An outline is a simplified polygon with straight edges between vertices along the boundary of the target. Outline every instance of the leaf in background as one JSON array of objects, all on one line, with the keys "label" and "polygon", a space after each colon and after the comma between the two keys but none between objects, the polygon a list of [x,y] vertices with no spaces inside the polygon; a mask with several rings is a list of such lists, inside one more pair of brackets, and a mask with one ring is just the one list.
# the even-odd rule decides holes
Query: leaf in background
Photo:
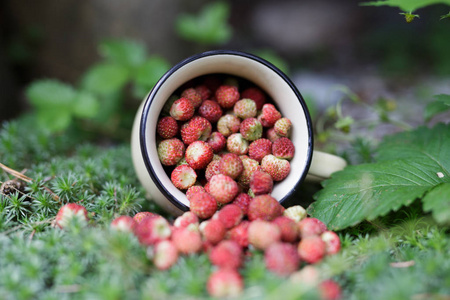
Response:
[{"label": "leaf in background", "polygon": [[87,73],[83,76],[81,84],[82,88],[95,94],[104,95],[112,93],[117,92],[125,85],[129,78],[129,71],[124,67],[117,64],[111,63],[102,63],[94,66],[87,71]]},{"label": "leaf in background", "polygon": [[397,7],[406,12],[412,12],[420,8],[422,8],[430,5],[439,4],[445,4],[450,5],[450,0],[380,0],[378,1],[362,2],[361,5],[368,6],[385,6]]},{"label": "leaf in background", "polygon": [[229,4],[227,2],[217,2],[211,3],[204,7],[202,11],[197,16],[191,15],[180,15],[176,21],[176,29],[178,34],[185,39],[205,44],[222,44],[226,42],[231,38],[232,30],[227,22],[230,12]]},{"label": "leaf in background", "polygon": [[436,115],[446,111],[450,110],[450,95],[442,94],[434,96],[435,100],[427,105],[424,112],[424,118],[427,122],[428,121],[433,117]]},{"label": "leaf in background", "polygon": [[37,112],[37,119],[39,124],[45,129],[52,133],[59,132],[63,131],[68,128],[72,120],[71,110],[64,110],[50,107],[50,108],[39,110]]},{"label": "leaf in background", "polygon": [[70,109],[73,100],[76,95],[76,91],[69,85],[62,82],[55,80],[45,79],[35,81],[28,86],[25,92],[27,97],[32,105],[39,109],[52,109],[53,107],[57,107],[61,109]]},{"label": "leaf in background", "polygon": [[[450,125],[440,124],[431,129],[423,127],[413,131],[396,134],[385,139],[379,148],[377,163],[350,166],[339,172],[333,174],[332,178],[323,182],[324,188],[315,195],[316,201],[308,209],[308,213],[324,222],[334,231],[355,225],[364,220],[372,220],[404,205],[410,205],[416,198],[420,198],[440,184],[450,183]],[[448,199],[443,198],[440,205],[448,205]]]},{"label": "leaf in background", "polygon": [[74,100],[73,107],[73,114],[78,117],[83,118],[91,118],[95,117],[98,113],[100,107],[98,99],[90,93],[84,91],[80,91],[77,95]]},{"label": "leaf in background", "polygon": [[273,51],[268,49],[263,49],[265,50],[257,50],[253,53],[258,56],[266,60],[274,65],[281,70],[284,74],[289,74],[289,68],[287,62]]},{"label": "leaf in background", "polygon": [[161,57],[154,55],[147,60],[135,70],[134,79],[136,85],[136,89],[139,91],[137,95],[139,97],[144,97],[162,76],[169,70],[170,66],[169,62],[165,59]]},{"label": "leaf in background", "polygon": [[146,49],[144,45],[135,41],[123,40],[104,40],[99,46],[99,51],[103,57],[114,62],[126,67],[133,66],[137,66],[141,64],[145,61],[147,54]]},{"label": "leaf in background", "polygon": [[424,211],[431,211],[432,214],[435,220],[440,223],[445,223],[450,224],[450,183],[447,182],[439,185],[426,194],[426,195],[423,199],[423,205]]}]

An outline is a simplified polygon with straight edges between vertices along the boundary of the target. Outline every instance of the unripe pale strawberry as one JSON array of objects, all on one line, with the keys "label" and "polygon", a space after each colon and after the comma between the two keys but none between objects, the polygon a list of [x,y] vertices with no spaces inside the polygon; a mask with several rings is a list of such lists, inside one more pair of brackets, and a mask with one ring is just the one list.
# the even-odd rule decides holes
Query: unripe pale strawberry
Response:
[{"label": "unripe pale strawberry", "polygon": [[273,142],[272,147],[272,154],[278,158],[280,158],[290,160],[294,157],[295,151],[295,147],[291,140],[285,137],[282,137]]},{"label": "unripe pale strawberry", "polygon": [[157,150],[159,159],[163,165],[170,166],[176,165],[178,161],[182,159],[184,155],[185,149],[184,143],[180,140],[176,138],[168,139],[159,142]]},{"label": "unripe pale strawberry", "polygon": [[200,94],[198,93],[196,89],[192,88],[188,88],[182,92],[181,97],[186,98],[190,100],[194,107],[194,108],[198,108],[201,104],[202,102],[202,98]]},{"label": "unripe pale strawberry", "polygon": [[288,160],[278,158],[271,154],[264,157],[261,162],[261,168],[270,175],[271,175],[274,181],[280,181],[286,178],[288,175],[290,171],[290,164]]},{"label": "unripe pale strawberry", "polygon": [[173,266],[178,260],[178,251],[176,247],[172,241],[168,240],[164,240],[156,244],[153,251],[153,262],[157,269],[162,270],[166,270]]},{"label": "unripe pale strawberry", "polygon": [[85,207],[81,205],[74,203],[68,203],[60,208],[56,216],[55,225],[61,228],[66,228],[70,223],[74,221],[82,225],[87,225],[89,219],[87,211]]},{"label": "unripe pale strawberry", "polygon": [[275,123],[273,128],[278,135],[282,137],[289,137],[290,135],[292,124],[292,122],[287,118],[279,118]]},{"label": "unripe pale strawberry", "polygon": [[245,190],[247,190],[250,186],[250,178],[253,173],[258,170],[261,170],[259,163],[255,160],[246,156],[241,156],[241,160],[243,165],[243,170],[241,174],[237,177],[237,181],[241,187]]},{"label": "unripe pale strawberry", "polygon": [[212,177],[209,182],[209,193],[215,198],[217,202],[221,204],[225,204],[230,202],[237,196],[239,192],[239,188],[237,183],[230,177],[222,174],[219,174]]},{"label": "unripe pale strawberry", "polygon": [[224,155],[223,155],[219,162],[219,172],[222,174],[229,176],[234,179],[236,179],[243,171],[244,167],[242,161],[238,155],[233,153],[228,153]]},{"label": "unripe pale strawberry", "polygon": [[222,109],[219,104],[215,101],[209,100],[204,100],[201,104],[198,111],[199,115],[205,118],[212,123],[215,123],[222,117],[223,113]]},{"label": "unripe pale strawberry", "polygon": [[226,146],[226,139],[222,133],[216,131],[214,132],[212,132],[208,139],[206,141],[212,148],[214,153],[218,153],[223,150]]},{"label": "unripe pale strawberry", "polygon": [[256,117],[257,113],[256,103],[253,100],[249,99],[242,99],[238,101],[234,104],[233,110],[234,114],[238,117],[242,119],[252,118]]},{"label": "unripe pale strawberry", "polygon": [[190,210],[201,219],[207,219],[213,216],[217,209],[217,204],[216,200],[213,196],[206,192],[198,192],[191,195],[190,202]]},{"label": "unripe pale strawberry", "polygon": [[340,251],[341,245],[340,239],[339,237],[335,232],[327,230],[321,234],[321,239],[325,242],[326,248],[326,254],[329,255],[335,254]]},{"label": "unripe pale strawberry", "polygon": [[182,125],[181,130],[181,135],[183,142],[187,145],[189,145],[193,142],[198,140],[202,141],[206,141],[210,135],[212,131],[212,125],[208,120],[204,118],[199,116],[195,116],[187,122]]},{"label": "unripe pale strawberry", "polygon": [[235,133],[230,135],[227,139],[227,150],[232,153],[234,153],[238,155],[242,155],[247,154],[249,145],[249,142],[239,133]]},{"label": "unripe pale strawberry", "polygon": [[249,157],[259,162],[267,155],[272,154],[272,142],[268,139],[264,138],[260,138],[250,143],[248,153]]},{"label": "unripe pale strawberry", "polygon": [[273,104],[267,103],[263,105],[261,114],[258,117],[258,119],[264,127],[273,127],[276,121],[281,118],[281,114],[276,108]]},{"label": "unripe pale strawberry", "polygon": [[197,175],[194,169],[188,165],[179,165],[172,171],[171,176],[171,180],[175,187],[176,187],[181,190],[186,190],[195,184],[195,183],[197,179]]},{"label": "unripe pale strawberry", "polygon": [[251,87],[246,89],[241,93],[241,97],[243,98],[247,98],[251,99],[255,102],[257,110],[261,110],[263,106],[266,102],[266,97],[263,91],[256,87]]},{"label": "unripe pale strawberry", "polygon": [[192,103],[189,99],[185,98],[180,98],[173,103],[170,109],[170,116],[171,116],[176,120],[181,121],[185,121],[191,119],[194,114],[195,110],[195,109]]},{"label": "unripe pale strawberry", "polygon": [[227,137],[234,133],[235,133],[239,132],[241,120],[238,117],[231,114],[225,114],[218,120],[217,125],[217,130],[225,137]]},{"label": "unripe pale strawberry", "polygon": [[218,269],[211,274],[208,279],[207,284],[207,288],[208,294],[212,297],[218,298],[231,297],[237,297],[242,293],[244,286],[243,280],[238,271],[231,269]]},{"label": "unripe pale strawberry", "polygon": [[238,87],[227,85],[222,85],[216,90],[215,94],[217,101],[221,107],[226,108],[232,108],[237,101],[239,100],[240,96],[239,92],[237,88]]},{"label": "unripe pale strawberry", "polygon": [[263,171],[258,170],[254,171],[250,177],[249,187],[255,195],[271,194],[273,187],[273,180],[271,176],[267,173]]},{"label": "unripe pale strawberry", "polygon": [[166,219],[162,216],[158,216],[151,218],[153,217],[143,219],[137,226],[135,231],[135,235],[136,235],[140,243],[147,246],[154,245],[159,242],[163,240],[169,239],[172,233],[170,225]]},{"label": "unripe pale strawberry", "polygon": [[298,255],[297,250],[295,246],[289,243],[276,242],[267,247],[264,254],[264,259],[266,267],[268,270],[280,276],[287,276],[295,272],[299,267],[300,263],[300,259]]},{"label": "unripe pale strawberry", "polygon": [[269,195],[260,195],[253,198],[250,202],[248,210],[248,217],[250,221],[260,219],[268,221],[271,221],[278,217],[282,215],[284,209],[278,201],[273,197]]},{"label": "unripe pale strawberry", "polygon": [[298,205],[293,205],[295,206],[288,207],[288,208],[284,210],[283,215],[291,219],[295,222],[297,223],[304,219],[307,215],[306,211],[302,206]]},{"label": "unripe pale strawberry", "polygon": [[268,221],[258,219],[258,220],[253,221],[249,224],[248,231],[248,238],[249,244],[253,245],[256,249],[265,250],[271,245],[281,240],[281,233],[277,225],[272,223]]},{"label": "unripe pale strawberry", "polygon": [[240,128],[240,132],[245,139],[249,141],[254,141],[262,137],[263,129],[263,128],[260,122],[255,118],[247,118],[241,122]]},{"label": "unripe pale strawberry", "polygon": [[172,117],[170,115],[159,120],[157,126],[157,133],[164,139],[169,139],[174,137],[178,134],[179,128],[177,121]]},{"label": "unripe pale strawberry", "polygon": [[212,149],[206,142],[202,141],[195,141],[189,145],[186,150],[185,156],[186,160],[191,167],[196,170],[201,169],[205,169],[207,165],[211,162],[214,154]]}]

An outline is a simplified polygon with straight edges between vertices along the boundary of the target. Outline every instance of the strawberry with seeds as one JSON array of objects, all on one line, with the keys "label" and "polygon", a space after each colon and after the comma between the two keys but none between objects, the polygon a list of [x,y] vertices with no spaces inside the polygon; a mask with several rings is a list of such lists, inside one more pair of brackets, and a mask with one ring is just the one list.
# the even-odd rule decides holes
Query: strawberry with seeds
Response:
[{"label": "strawberry with seeds", "polygon": [[261,114],[258,117],[258,119],[264,127],[273,127],[276,121],[281,118],[281,114],[276,108],[273,104],[267,103],[263,105]]},{"label": "strawberry with seeds", "polygon": [[182,125],[181,130],[181,135],[183,142],[187,145],[189,145],[193,142],[198,140],[205,141],[208,139],[212,131],[212,125],[208,120],[204,118],[199,116],[195,116],[187,122]]},{"label": "strawberry with seeds", "polygon": [[175,187],[176,187],[181,190],[186,190],[195,184],[195,183],[197,179],[197,175],[194,169],[188,165],[179,165],[172,171],[171,176],[171,180]]},{"label": "strawberry with seeds", "polygon": [[225,240],[220,242],[213,248],[209,254],[209,258],[212,264],[220,268],[225,269],[223,268],[232,269],[237,269],[242,266],[243,260],[243,253],[242,249],[239,244],[234,241],[230,240]]},{"label": "strawberry with seeds", "polygon": [[202,141],[195,141],[187,147],[185,156],[186,160],[191,167],[196,170],[201,169],[205,169],[212,160],[214,154],[212,149],[206,142]]},{"label": "strawberry with seeds", "polygon": [[178,134],[179,128],[177,121],[172,117],[170,115],[159,120],[157,126],[157,133],[164,139],[169,139],[174,137]]},{"label": "strawberry with seeds", "polygon": [[201,219],[207,219],[213,216],[217,209],[217,204],[216,200],[213,196],[206,192],[198,192],[191,195],[190,202],[190,210]]},{"label": "strawberry with seeds", "polygon": [[235,133],[230,135],[227,139],[227,150],[232,153],[234,153],[238,155],[243,155],[247,154],[249,145],[249,142],[239,133]]},{"label": "strawberry with seeds", "polygon": [[259,162],[267,155],[271,154],[272,152],[272,142],[268,139],[264,138],[260,138],[250,143],[248,153],[249,157]]},{"label": "strawberry with seeds", "polygon": [[234,114],[238,117],[242,119],[244,119],[256,117],[257,113],[256,103],[253,100],[249,99],[242,99],[238,101],[234,104],[233,110]]},{"label": "strawberry with seeds", "polygon": [[237,196],[239,192],[239,188],[237,183],[230,177],[222,174],[219,174],[212,177],[209,182],[209,193],[215,198],[217,202],[221,204],[225,204],[231,202]]},{"label": "strawberry with seeds", "polygon": [[234,133],[235,133],[239,132],[241,120],[236,116],[231,114],[225,114],[218,120],[217,125],[217,129],[223,136],[227,137]]},{"label": "strawberry with seeds", "polygon": [[224,136],[224,135],[219,132],[215,131],[216,132],[212,132],[208,139],[206,141],[212,148],[214,153],[218,153],[223,150],[226,146],[226,142],[227,140]]},{"label": "strawberry with seeds", "polygon": [[269,154],[262,159],[261,164],[261,168],[270,175],[271,175],[274,181],[280,181],[286,178],[288,175],[290,171],[290,165],[289,161],[284,159],[278,158],[271,154]]},{"label": "strawberry with seeds", "polygon": [[291,131],[292,123],[288,118],[279,118],[275,123],[273,128],[278,135],[282,137],[289,137]]},{"label": "strawberry with seeds", "polygon": [[186,98],[190,100],[194,107],[194,108],[198,108],[201,104],[202,102],[202,98],[201,94],[198,93],[196,89],[192,88],[188,88],[182,92],[181,97]]},{"label": "strawberry with seeds", "polygon": [[116,218],[112,221],[110,225],[111,229],[115,230],[116,231],[132,233],[134,232],[137,225],[137,223],[133,218],[133,217],[123,215]]},{"label": "strawberry with seeds", "polygon": [[278,242],[271,245],[265,250],[264,257],[266,268],[270,271],[280,276],[287,276],[295,272],[298,268],[300,264],[300,260],[295,246],[291,244],[287,243]]},{"label": "strawberry with seeds", "polygon": [[207,288],[208,292],[211,297],[221,298],[228,297],[234,297],[238,296],[242,293],[244,286],[243,280],[238,271],[230,269],[218,269],[212,273],[208,279],[207,284]]},{"label": "strawberry with seeds", "polygon": [[198,111],[199,115],[205,118],[212,123],[215,123],[222,117],[223,113],[222,109],[219,104],[215,101],[209,100],[204,100],[201,104]]},{"label": "strawberry with seeds", "polygon": [[228,153],[224,155],[223,155],[219,162],[219,165],[218,165],[220,173],[231,177],[231,178],[236,179],[243,171],[244,167],[242,161],[238,155],[233,153]]},{"label": "strawberry with seeds", "polygon": [[250,221],[260,219],[268,221],[271,221],[278,217],[282,215],[284,209],[281,205],[276,199],[269,195],[260,195],[253,198],[250,202],[248,210],[248,217]]},{"label": "strawberry with seeds", "polygon": [[295,151],[295,147],[291,140],[285,137],[282,137],[273,142],[272,147],[272,154],[278,158],[290,160],[294,157]]},{"label": "strawberry with seeds", "polygon": [[158,152],[158,156],[162,164],[166,166],[174,166],[184,157],[185,147],[182,141],[176,138],[172,138],[161,141],[158,145],[157,152]]},{"label": "strawberry with seeds", "polygon": [[67,227],[72,222],[76,222],[83,225],[87,225],[89,219],[87,211],[85,207],[81,205],[74,203],[68,203],[60,208],[56,216],[55,225],[62,229]]},{"label": "strawberry with seeds", "polygon": [[154,248],[153,261],[154,265],[160,270],[166,270],[173,266],[178,260],[178,251],[176,247],[172,241],[168,240],[164,240],[156,244]]},{"label": "strawberry with seeds", "polygon": [[255,118],[248,118],[244,120],[243,120],[240,126],[240,132],[244,138],[248,141],[254,141],[261,138],[262,136],[263,131],[263,127],[261,123]]},{"label": "strawberry with seeds", "polygon": [[170,116],[172,116],[175,120],[182,121],[186,121],[190,119],[194,115],[195,109],[194,105],[192,103],[189,99],[185,98],[180,98],[173,103],[170,109]]},{"label": "strawberry with seeds", "polygon": [[258,170],[254,171],[250,177],[249,187],[255,195],[271,194],[273,187],[273,180],[271,176],[267,173],[263,171]]},{"label": "strawberry with seeds", "polygon": [[246,89],[241,93],[241,97],[243,98],[247,98],[251,99],[255,102],[257,110],[261,110],[263,106],[266,102],[266,97],[265,95],[259,88],[255,87],[251,87]]},{"label": "strawberry with seeds", "polygon": [[215,94],[217,101],[221,107],[225,108],[225,109],[233,107],[235,103],[239,100],[240,96],[239,92],[237,88],[237,87],[229,85],[222,85],[216,90]]}]

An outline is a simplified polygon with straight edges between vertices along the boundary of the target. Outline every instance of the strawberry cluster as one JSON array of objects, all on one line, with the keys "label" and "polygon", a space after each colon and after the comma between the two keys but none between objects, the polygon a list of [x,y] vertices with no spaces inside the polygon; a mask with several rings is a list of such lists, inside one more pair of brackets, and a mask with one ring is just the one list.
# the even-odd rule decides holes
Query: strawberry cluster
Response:
[{"label": "strawberry cluster", "polygon": [[[157,124],[158,155],[174,186],[186,193],[192,211],[203,219],[211,217],[220,206],[232,202],[241,192],[253,196],[263,193],[270,194],[274,183],[281,181],[287,177],[290,171],[290,161],[294,156],[295,148],[290,138],[292,124],[290,120],[283,117],[271,100],[262,90],[247,81],[210,75],[195,80],[183,86],[175,93],[181,96],[172,95],[164,106]],[[201,195],[201,200],[190,197],[193,193],[191,189],[206,192],[209,196]],[[264,172],[267,176],[253,176],[255,171]]]}]

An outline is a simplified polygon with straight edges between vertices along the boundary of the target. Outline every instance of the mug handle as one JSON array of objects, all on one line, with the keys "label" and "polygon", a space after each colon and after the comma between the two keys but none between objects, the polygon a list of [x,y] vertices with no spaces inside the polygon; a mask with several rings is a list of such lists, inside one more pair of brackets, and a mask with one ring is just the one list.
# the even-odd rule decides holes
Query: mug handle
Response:
[{"label": "mug handle", "polygon": [[338,156],[319,151],[314,150],[312,159],[309,171],[306,177],[306,180],[312,182],[319,182],[331,177],[332,173],[342,170],[346,167],[347,163],[344,159]]}]

